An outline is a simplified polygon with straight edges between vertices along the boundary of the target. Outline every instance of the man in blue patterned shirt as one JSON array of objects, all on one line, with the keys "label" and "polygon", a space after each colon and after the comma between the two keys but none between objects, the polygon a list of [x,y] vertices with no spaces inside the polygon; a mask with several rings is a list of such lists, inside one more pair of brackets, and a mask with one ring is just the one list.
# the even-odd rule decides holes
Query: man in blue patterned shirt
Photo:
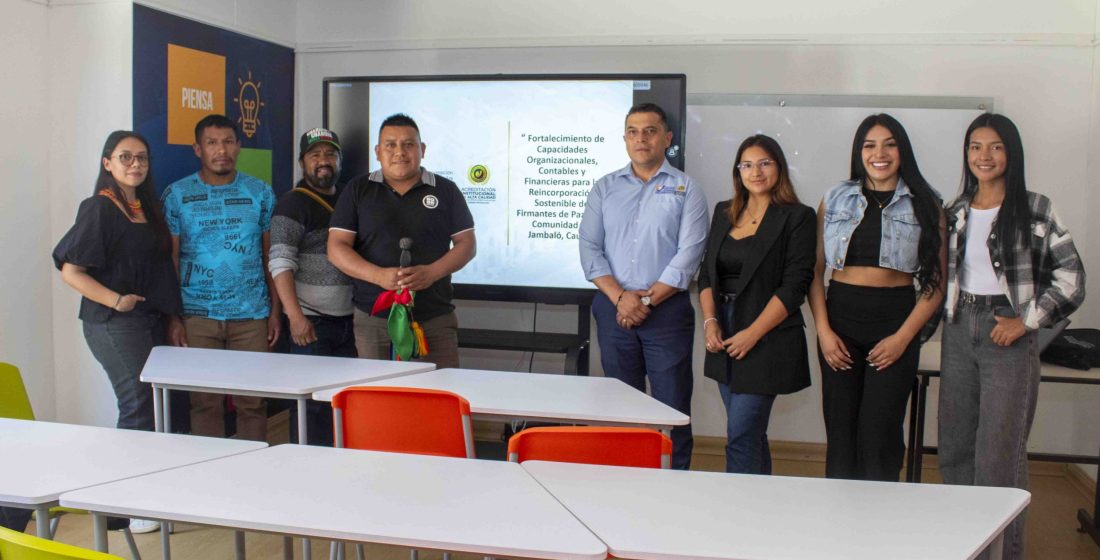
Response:
[{"label": "man in blue patterned shirt", "polygon": [[[592,304],[604,373],[645,392],[647,376],[653,397],[689,416],[693,377],[691,369],[695,315],[686,289],[699,266],[708,230],[707,203],[703,191],[688,175],[670,165],[664,156],[673,138],[663,109],[648,102],[631,108],[626,119],[624,139],[631,164],[600,179],[589,193],[580,227],[580,257],[586,278],[599,288]],[[693,444],[690,425],[673,428],[673,468],[689,468]]]},{"label": "man in blue patterned shirt", "polygon": [[[269,230],[275,199],[271,187],[262,181],[238,171],[236,161],[241,147],[236,123],[222,115],[209,115],[196,124],[194,151],[201,163],[200,171],[170,184],[162,195],[165,215],[173,243],[173,256],[179,273],[184,311],[184,323],[188,344],[195,347],[256,351],[267,351],[278,341],[281,309],[278,298],[272,298],[266,261],[269,245]],[[224,437],[224,396],[220,394],[191,393],[191,425],[193,434]],[[233,400],[237,410],[237,433],[239,438],[263,441],[266,436],[266,404],[261,397],[236,396]]]}]

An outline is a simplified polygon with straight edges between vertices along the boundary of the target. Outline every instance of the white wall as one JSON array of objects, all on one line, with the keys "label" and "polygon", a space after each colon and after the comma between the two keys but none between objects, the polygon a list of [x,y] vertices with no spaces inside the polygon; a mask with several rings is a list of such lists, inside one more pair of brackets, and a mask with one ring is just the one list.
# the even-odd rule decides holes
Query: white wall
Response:
[{"label": "white wall", "polygon": [[[1027,150],[1029,185],[1053,196],[1075,236],[1093,279],[1100,270],[1100,247],[1085,242],[1097,233],[1087,214],[1093,200],[1090,167],[1100,163],[1091,141],[1097,106],[1093,38],[1096,31],[1096,1],[1041,3],[1018,1],[992,5],[985,2],[789,2],[766,5],[710,1],[676,5],[671,13],[659,2],[443,2],[394,3],[302,0],[298,8],[297,127],[302,130],[321,122],[321,79],[331,76],[491,73],[614,72],[686,72],[689,92],[987,96],[995,98],[997,110],[1010,115],[1022,129]],[[1100,392],[1045,384],[1031,442],[1034,449],[1095,454],[1098,436],[1095,429]],[[778,400],[769,436],[782,440],[824,442],[817,375],[813,388]],[[701,377],[701,346],[694,357],[697,377],[694,417],[697,434],[723,436],[723,413],[713,383]],[[481,303],[460,308],[461,321],[470,326],[507,323],[511,328],[530,328],[531,312],[516,313],[521,307]],[[1079,326],[1100,326],[1100,298],[1092,297],[1074,319]],[[566,312],[541,314],[540,326],[569,331],[574,319]],[[514,367],[517,359],[481,354],[463,363]],[[627,11],[649,8],[651,16],[629,17]],[[838,131],[838,142],[849,142],[851,131]],[[954,185],[944,186],[945,195],[954,195]],[[599,372],[597,351],[592,364]]]},{"label": "white wall", "polygon": [[7,132],[0,139],[0,181],[5,187],[0,190],[0,254],[4,255],[6,273],[0,276],[0,310],[3,323],[0,332],[0,361],[13,363],[20,369],[38,417],[49,418],[54,414],[53,348],[50,328],[52,303],[49,288],[52,271],[48,210],[51,196],[48,180],[49,126],[46,98],[48,89],[47,40],[47,8],[44,3],[25,0],[4,0],[0,5],[0,52],[5,53],[0,79],[6,86],[0,88],[0,121]]},{"label": "white wall", "polygon": [[296,40],[296,17],[297,3],[293,0],[139,0],[137,3],[183,17],[257,38],[292,47]]}]

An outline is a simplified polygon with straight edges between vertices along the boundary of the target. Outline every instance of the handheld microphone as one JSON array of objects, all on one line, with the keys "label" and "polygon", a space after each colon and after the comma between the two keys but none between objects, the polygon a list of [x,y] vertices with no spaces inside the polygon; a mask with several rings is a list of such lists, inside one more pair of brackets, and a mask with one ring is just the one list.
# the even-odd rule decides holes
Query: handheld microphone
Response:
[{"label": "handheld microphone", "polygon": [[412,261],[411,253],[409,251],[413,245],[413,239],[406,237],[404,237],[399,240],[399,247],[401,251],[399,259],[399,265],[402,269],[410,266]]}]

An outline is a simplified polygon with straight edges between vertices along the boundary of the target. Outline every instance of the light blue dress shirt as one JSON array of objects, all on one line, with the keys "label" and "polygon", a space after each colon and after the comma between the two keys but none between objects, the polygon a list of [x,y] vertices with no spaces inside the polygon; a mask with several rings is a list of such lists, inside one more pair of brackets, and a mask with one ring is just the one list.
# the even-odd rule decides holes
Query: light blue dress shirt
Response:
[{"label": "light blue dress shirt", "polygon": [[670,165],[666,160],[654,176],[644,183],[633,174],[631,165],[600,178],[589,193],[579,231],[580,258],[586,279],[590,281],[601,276],[612,275],[625,290],[648,289],[656,281],[685,290],[699,267],[708,231],[707,201],[701,188],[686,174]]}]

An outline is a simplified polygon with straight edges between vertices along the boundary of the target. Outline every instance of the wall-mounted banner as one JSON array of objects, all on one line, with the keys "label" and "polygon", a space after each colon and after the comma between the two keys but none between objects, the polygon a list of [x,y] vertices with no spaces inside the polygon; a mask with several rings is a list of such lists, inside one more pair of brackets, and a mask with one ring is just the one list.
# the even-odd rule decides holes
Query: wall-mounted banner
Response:
[{"label": "wall-mounted banner", "polygon": [[241,130],[242,149],[237,164],[238,169],[268,182],[278,195],[292,188],[294,154],[293,121],[294,54],[292,49],[135,4],[133,22],[133,127],[148,138],[153,159],[152,168],[159,191],[171,183],[198,170],[199,163],[193,152],[195,123],[208,114],[224,114],[237,122]]}]

